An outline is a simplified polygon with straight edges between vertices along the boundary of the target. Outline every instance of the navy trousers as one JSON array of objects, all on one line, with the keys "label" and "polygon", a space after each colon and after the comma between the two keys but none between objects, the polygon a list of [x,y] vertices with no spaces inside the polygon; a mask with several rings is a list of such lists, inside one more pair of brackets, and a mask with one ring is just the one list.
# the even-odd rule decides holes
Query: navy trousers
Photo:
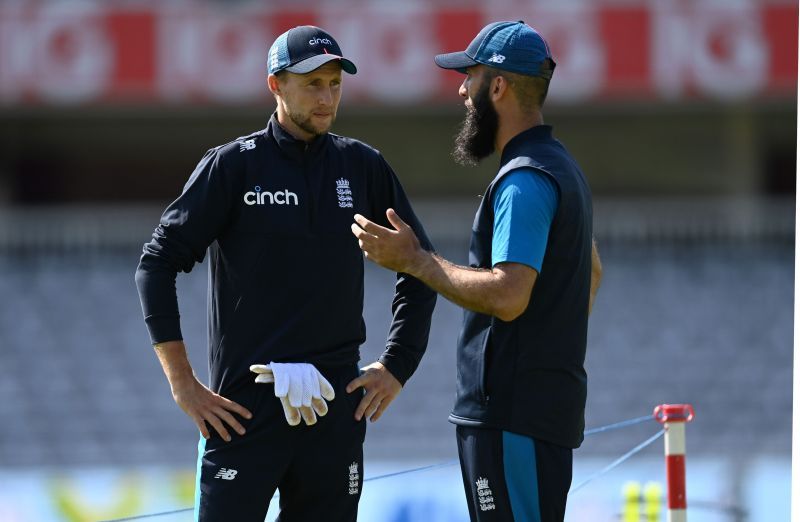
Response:
[{"label": "navy trousers", "polygon": [[300,425],[292,427],[287,424],[280,401],[275,397],[273,384],[252,384],[229,398],[248,408],[253,414],[253,420],[242,422],[248,432],[242,437],[230,428],[231,442],[224,442],[212,428],[212,437],[208,440],[201,439],[199,444],[195,511],[195,520],[203,522],[264,522],[272,496],[278,491],[280,511],[278,522],[355,522],[363,483],[363,446],[367,421],[355,422],[354,413],[363,395],[361,389],[348,395],[344,387],[359,374],[355,366],[332,371],[320,370],[334,387],[336,398],[328,404],[329,412],[312,426]]},{"label": "navy trousers", "polygon": [[471,522],[563,522],[567,497],[572,478],[572,449],[563,447],[526,436],[499,430],[464,426],[457,426],[457,438],[462,475]]}]

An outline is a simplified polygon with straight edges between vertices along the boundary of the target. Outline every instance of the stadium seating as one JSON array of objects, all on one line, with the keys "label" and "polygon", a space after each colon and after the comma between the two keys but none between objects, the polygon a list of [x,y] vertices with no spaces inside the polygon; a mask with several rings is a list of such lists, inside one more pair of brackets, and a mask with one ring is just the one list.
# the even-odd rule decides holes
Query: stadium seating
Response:
[{"label": "stadium seating", "polygon": [[[791,446],[792,300],[792,246],[788,242],[650,243],[621,241],[601,246],[606,276],[590,322],[587,368],[589,376],[588,427],[649,414],[661,402],[691,402],[698,413],[687,434],[692,454],[734,455],[741,451],[788,455]],[[195,461],[196,430],[175,404],[146,336],[133,278],[138,249],[106,255],[0,255],[0,397],[0,417],[5,421],[0,437],[0,466],[44,466],[163,464],[190,466]],[[452,426],[446,420],[454,394],[456,337],[461,320],[460,309],[441,298],[436,309],[428,351],[419,369],[384,417],[368,428],[366,459],[438,460],[456,456]],[[184,332],[198,376],[206,378],[205,341],[206,266],[202,265],[178,280]],[[381,351],[388,325],[393,275],[367,263],[366,318],[369,339],[362,349],[362,362],[371,362]],[[649,424],[616,433],[589,438],[577,456],[622,453],[657,427]],[[459,263],[465,260],[465,238],[434,240],[443,254]]]}]

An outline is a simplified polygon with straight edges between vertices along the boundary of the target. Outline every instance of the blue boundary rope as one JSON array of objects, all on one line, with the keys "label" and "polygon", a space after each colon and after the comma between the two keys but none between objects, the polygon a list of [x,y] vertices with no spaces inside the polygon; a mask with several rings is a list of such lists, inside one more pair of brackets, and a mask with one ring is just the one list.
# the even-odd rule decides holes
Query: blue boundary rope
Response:
[{"label": "blue boundary rope", "polygon": [[124,522],[165,516],[177,514],[187,512],[193,511],[195,508],[185,508],[171,511],[141,515],[131,517],[102,521],[100,522]]},{"label": "blue boundary rope", "polygon": [[585,436],[593,435],[595,434],[631,426],[653,420],[653,415],[647,415],[627,420],[626,420],[600,427],[586,430],[584,432]]},{"label": "blue boundary rope", "polygon": [[[637,446],[602,470],[594,474],[575,487],[571,488],[570,495],[593,480],[606,473],[645,448],[663,435],[665,430],[663,429],[656,434]],[[421,467],[394,472],[363,479],[364,483],[402,475],[427,471],[458,464],[458,458],[447,461]],[[646,415],[595,428],[584,430],[584,436],[588,436],[631,426],[653,420],[652,415]],[[184,508],[176,510],[108,520],[101,522],[126,522],[170,515],[192,511],[195,508]],[[277,492],[271,499],[278,497]]]},{"label": "blue boundary rope", "polygon": [[422,472],[438,468],[450,466],[454,465],[458,463],[458,459],[453,459],[448,461],[422,467],[390,473],[364,479],[365,484],[367,482],[384,479],[397,476],[411,473]]},{"label": "blue boundary rope", "polygon": [[664,435],[666,430],[662,428],[661,430],[623,455],[601,470],[595,473],[576,486],[572,488],[569,492],[570,495],[574,493],[592,481],[615,468],[641,451]]}]

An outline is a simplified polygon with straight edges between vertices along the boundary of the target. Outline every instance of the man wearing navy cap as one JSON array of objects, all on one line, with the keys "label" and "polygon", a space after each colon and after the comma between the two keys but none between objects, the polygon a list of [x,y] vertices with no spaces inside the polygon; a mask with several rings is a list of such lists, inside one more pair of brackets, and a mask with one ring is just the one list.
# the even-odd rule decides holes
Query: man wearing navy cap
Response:
[{"label": "man wearing navy cap", "polygon": [[485,27],[464,51],[435,56],[436,65],[466,74],[458,93],[464,98],[468,114],[455,143],[454,158],[462,164],[474,164],[496,151],[500,156],[500,169],[485,192],[473,223],[468,267],[455,265],[423,249],[411,228],[391,209],[386,212],[392,227],[383,227],[358,214],[352,227],[366,256],[383,266],[415,277],[465,309],[464,322],[458,343],[457,398],[449,420],[456,424],[460,461],[471,521],[563,521],[572,475],[572,451],[582,443],[587,386],[584,365],[588,318],[601,278],[601,266],[592,237],[592,204],[589,186],[576,162],[543,122],[542,107],[556,65],[547,43],[536,30],[522,22],[495,22]]},{"label": "man wearing navy cap", "polygon": [[[398,274],[389,336],[381,358],[358,372],[359,346],[365,341],[363,255],[349,229],[356,213],[386,224],[385,210],[392,207],[412,226],[425,248],[431,248],[395,174],[378,151],[359,141],[330,133],[342,92],[342,71],[355,75],[357,66],[344,57],[333,36],[317,27],[301,25],[279,36],[268,52],[267,83],[278,105],[266,128],[207,151],[179,196],[165,211],[151,241],[145,245],[136,276],[146,324],[177,404],[193,419],[201,433],[197,470],[195,520],[208,521],[264,522],[273,492],[280,490],[280,522],[354,522],[363,483],[363,447],[366,417],[377,420],[414,372],[426,348],[436,294],[412,276]],[[175,282],[178,271],[187,272],[209,253],[208,335],[210,386],[198,382],[187,358],[180,328]]]}]

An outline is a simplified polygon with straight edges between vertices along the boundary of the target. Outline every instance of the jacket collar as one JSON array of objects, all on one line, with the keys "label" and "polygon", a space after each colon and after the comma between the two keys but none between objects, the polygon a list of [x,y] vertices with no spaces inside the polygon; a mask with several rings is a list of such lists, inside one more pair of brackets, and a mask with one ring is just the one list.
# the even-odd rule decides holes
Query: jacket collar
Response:
[{"label": "jacket collar", "polygon": [[315,137],[309,142],[297,139],[281,126],[277,118],[277,111],[270,118],[267,129],[267,134],[272,136],[278,146],[286,155],[295,160],[300,162],[318,157],[321,153],[329,140],[329,135],[328,133]]},{"label": "jacket collar", "polygon": [[531,141],[536,142],[547,141],[552,140],[552,126],[548,125],[538,125],[523,131],[515,136],[507,143],[502,152],[501,157],[501,165],[503,165],[515,157],[519,155],[518,151],[524,144]]}]

